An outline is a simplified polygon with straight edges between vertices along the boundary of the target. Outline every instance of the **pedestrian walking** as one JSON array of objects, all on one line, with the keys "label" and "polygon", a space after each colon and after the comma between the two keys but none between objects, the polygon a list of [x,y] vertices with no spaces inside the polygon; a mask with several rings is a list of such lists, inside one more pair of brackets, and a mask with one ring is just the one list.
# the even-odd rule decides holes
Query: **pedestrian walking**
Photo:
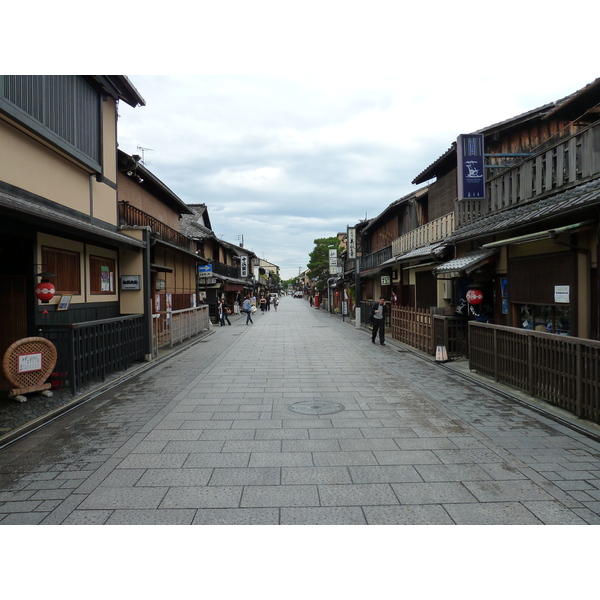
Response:
[{"label": "pedestrian walking", "polygon": [[279,302],[278,296],[273,299],[274,310],[277,311],[278,306]]},{"label": "pedestrian walking", "polygon": [[269,311],[270,311],[271,299],[270,294],[267,294],[266,299],[266,310]]},{"label": "pedestrian walking", "polygon": [[230,327],[231,324],[228,315],[231,314],[231,309],[229,304],[225,302],[225,298],[221,298],[218,307],[218,312],[220,324],[221,327],[225,325],[225,319]]},{"label": "pedestrian walking", "polygon": [[251,318],[252,304],[252,302],[249,295],[244,301],[242,307],[247,316],[246,323],[246,325],[253,322]]},{"label": "pedestrian walking", "polygon": [[385,298],[381,296],[378,302],[373,304],[370,314],[373,326],[372,335],[372,343],[374,344],[378,332],[380,345],[385,345],[385,321],[386,309]]},{"label": "pedestrian walking", "polygon": [[261,295],[260,300],[260,308],[263,315],[265,314],[266,306],[266,300],[264,296],[265,295]]}]

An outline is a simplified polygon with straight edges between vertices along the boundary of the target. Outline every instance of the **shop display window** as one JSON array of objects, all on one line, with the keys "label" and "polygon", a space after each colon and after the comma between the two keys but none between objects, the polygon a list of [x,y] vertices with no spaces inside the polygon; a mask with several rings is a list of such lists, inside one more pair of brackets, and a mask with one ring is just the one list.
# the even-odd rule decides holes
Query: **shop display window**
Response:
[{"label": "shop display window", "polygon": [[555,333],[561,335],[571,335],[571,311],[569,305],[536,305],[526,304],[520,306],[521,324],[523,328],[550,333]]}]

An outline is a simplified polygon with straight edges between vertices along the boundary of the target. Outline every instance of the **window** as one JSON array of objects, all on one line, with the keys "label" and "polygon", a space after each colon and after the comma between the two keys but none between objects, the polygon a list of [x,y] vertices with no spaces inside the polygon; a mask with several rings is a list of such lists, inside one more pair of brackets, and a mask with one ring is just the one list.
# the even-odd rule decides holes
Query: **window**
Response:
[{"label": "window", "polygon": [[80,257],[79,253],[70,251],[42,246],[42,270],[56,275],[52,280],[57,292],[62,294],[81,295]]},{"label": "window", "polygon": [[115,261],[109,258],[94,256],[90,256],[90,288],[91,294],[115,294]]},{"label": "window", "polygon": [[532,329],[539,331],[550,333],[554,333],[567,336],[571,335],[571,320],[570,307],[567,305],[533,305],[525,304],[520,306],[520,310],[521,326],[526,329]]}]

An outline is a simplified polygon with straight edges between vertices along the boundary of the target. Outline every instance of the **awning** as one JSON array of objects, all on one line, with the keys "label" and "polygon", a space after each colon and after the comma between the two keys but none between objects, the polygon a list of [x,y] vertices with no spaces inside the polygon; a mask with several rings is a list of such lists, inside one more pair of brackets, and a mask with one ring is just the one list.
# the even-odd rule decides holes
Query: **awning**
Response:
[{"label": "awning", "polygon": [[109,241],[120,247],[129,247],[146,248],[145,242],[115,231],[109,230],[91,223],[82,218],[56,210],[45,204],[32,201],[0,191],[0,209],[7,209],[16,213],[21,219],[23,214],[29,223],[46,227],[53,224],[62,234],[84,236],[91,241],[96,242],[100,241],[105,243]]},{"label": "awning", "polygon": [[505,239],[481,245],[483,249],[488,249],[497,248],[501,246],[515,244],[519,244],[537,241],[543,239],[553,238],[563,233],[568,232],[595,223],[594,219],[582,222],[534,233]]},{"label": "awning", "polygon": [[445,242],[440,242],[442,243],[430,244],[409,251],[401,255],[394,257],[394,262],[404,262],[426,258],[440,258],[448,246]]},{"label": "awning", "polygon": [[162,265],[151,263],[150,267],[152,271],[161,272],[171,273],[173,272],[173,268]]},{"label": "awning", "polygon": [[498,250],[496,249],[486,249],[466,253],[463,257],[453,259],[434,268],[433,272],[436,277],[443,274],[452,277],[462,277],[467,276],[472,272],[481,266],[491,261]]}]

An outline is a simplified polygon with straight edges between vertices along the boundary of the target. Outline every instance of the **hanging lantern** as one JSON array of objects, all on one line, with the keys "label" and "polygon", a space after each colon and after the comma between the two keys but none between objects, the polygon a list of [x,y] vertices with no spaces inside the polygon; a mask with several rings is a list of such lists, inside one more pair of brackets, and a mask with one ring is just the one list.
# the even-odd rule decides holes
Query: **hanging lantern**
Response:
[{"label": "hanging lantern", "polygon": [[466,298],[469,304],[475,305],[481,303],[483,299],[483,292],[478,289],[469,289],[466,294]]},{"label": "hanging lantern", "polygon": [[55,287],[52,283],[47,280],[43,280],[35,286],[35,294],[38,299],[43,303],[48,303],[54,296],[56,292]]}]

